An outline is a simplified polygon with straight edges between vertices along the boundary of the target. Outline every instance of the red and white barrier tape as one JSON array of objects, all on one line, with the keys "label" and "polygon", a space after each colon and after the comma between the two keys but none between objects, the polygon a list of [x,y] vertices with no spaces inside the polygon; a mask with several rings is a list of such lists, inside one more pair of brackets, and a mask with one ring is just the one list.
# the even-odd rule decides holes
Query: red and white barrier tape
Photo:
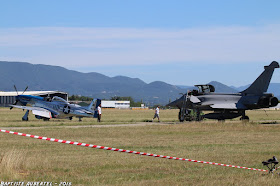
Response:
[{"label": "red and white barrier tape", "polygon": [[175,157],[159,155],[141,152],[127,150],[114,148],[101,146],[83,143],[76,142],[63,140],[52,138],[44,137],[33,135],[16,132],[4,130],[0,129],[1,131],[1,132],[18,135],[21,136],[31,137],[32,138],[45,140],[55,142],[70,144],[87,147],[101,149],[114,151],[123,152],[134,154],[142,155],[147,156],[156,157],[168,159],[185,161],[201,163],[205,164],[216,165],[227,167],[230,167],[244,169],[257,171],[268,172],[268,170],[251,168],[239,166],[230,165],[217,163],[211,162],[201,161]]}]

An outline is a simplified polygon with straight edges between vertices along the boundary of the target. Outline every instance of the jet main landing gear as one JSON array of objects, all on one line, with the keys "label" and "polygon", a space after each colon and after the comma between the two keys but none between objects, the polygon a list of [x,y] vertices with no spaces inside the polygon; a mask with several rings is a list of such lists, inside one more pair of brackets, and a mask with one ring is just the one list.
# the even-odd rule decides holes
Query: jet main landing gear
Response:
[{"label": "jet main landing gear", "polygon": [[242,121],[249,121],[249,117],[245,114],[245,111],[242,111],[242,115],[240,119]]}]

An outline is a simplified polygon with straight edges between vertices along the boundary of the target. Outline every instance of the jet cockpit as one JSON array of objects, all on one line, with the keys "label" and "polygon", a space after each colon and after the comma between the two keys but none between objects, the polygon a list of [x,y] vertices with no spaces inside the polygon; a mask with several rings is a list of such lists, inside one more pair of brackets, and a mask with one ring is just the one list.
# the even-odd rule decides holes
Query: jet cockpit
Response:
[{"label": "jet cockpit", "polygon": [[206,93],[215,92],[215,87],[213,85],[208,84],[204,85],[196,85],[194,86],[198,88],[198,92],[201,93]]},{"label": "jet cockpit", "polygon": [[208,84],[204,85],[196,85],[194,86],[198,88],[193,90],[189,92],[188,91],[188,95],[193,95],[195,96],[207,93],[215,92],[215,87],[213,85]]}]

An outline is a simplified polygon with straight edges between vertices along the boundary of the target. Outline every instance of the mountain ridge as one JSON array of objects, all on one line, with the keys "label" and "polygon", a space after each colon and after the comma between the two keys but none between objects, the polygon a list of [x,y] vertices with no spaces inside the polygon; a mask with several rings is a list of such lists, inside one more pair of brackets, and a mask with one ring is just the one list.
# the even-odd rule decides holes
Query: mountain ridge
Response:
[{"label": "mountain ridge", "polygon": [[57,90],[67,92],[71,95],[80,95],[104,99],[109,99],[115,96],[131,96],[137,101],[144,100],[142,101],[151,105],[158,104],[166,104],[170,99],[173,100],[179,97],[179,93],[185,92],[185,90],[173,85],[168,84],[164,82],[159,81],[147,83],[138,78],[132,78],[124,76],[109,77],[105,75],[96,72],[84,73],[72,70],[69,70],[63,67],[58,66],[44,65],[36,64],[36,65],[25,62],[6,62],[0,61],[0,78],[5,81],[1,81],[0,86],[0,91],[14,91],[13,85],[17,86],[18,90],[23,90],[27,85],[30,90]]},{"label": "mountain ridge", "polygon": [[[29,86],[29,90],[57,90],[67,92],[71,95],[80,95],[104,99],[109,99],[115,96],[131,96],[136,102],[141,100],[149,105],[162,104],[166,104],[170,101],[180,97],[180,93],[184,93],[196,87],[181,85],[173,85],[160,81],[155,81],[150,83],[146,83],[138,78],[132,78],[120,75],[114,77],[110,77],[97,72],[84,73],[72,70],[69,70],[63,67],[57,66],[38,64],[32,64],[25,62],[14,62],[0,61],[0,76],[1,80],[0,87],[0,91],[14,91],[13,85],[17,85],[18,90],[23,90],[27,86]],[[230,87],[217,81],[212,81],[207,84],[211,84],[215,87],[216,92],[227,93],[234,93],[242,91],[250,85],[238,87]],[[280,83],[271,83],[267,92],[271,92],[280,98]]]}]

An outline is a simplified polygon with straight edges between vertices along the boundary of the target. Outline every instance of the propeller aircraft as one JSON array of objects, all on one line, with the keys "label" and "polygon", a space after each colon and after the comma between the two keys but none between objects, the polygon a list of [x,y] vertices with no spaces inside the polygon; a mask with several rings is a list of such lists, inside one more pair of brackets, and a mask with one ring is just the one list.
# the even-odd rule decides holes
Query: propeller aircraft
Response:
[{"label": "propeller aircraft", "polygon": [[[190,110],[194,110],[196,114],[195,119],[196,121],[200,121],[204,118],[221,120],[230,119],[236,118],[241,116],[240,120],[249,120],[249,117],[245,113],[246,110],[250,110],[257,109],[273,107],[278,104],[278,99],[271,93],[266,93],[272,77],[275,68],[279,68],[278,62],[274,61],[268,66],[265,66],[263,72],[248,88],[241,92],[237,93],[228,94],[224,93],[214,93],[215,89],[213,85],[194,85],[199,89],[191,91],[186,94],[184,94],[181,98],[170,103],[166,106],[174,107],[178,107],[180,109],[179,116],[179,120],[182,122],[187,119],[190,113]],[[201,111],[213,111],[213,112],[203,115],[202,116]]]},{"label": "propeller aircraft", "polygon": [[[76,104],[72,104],[60,97],[54,96],[53,98],[47,97],[44,98],[39,96],[23,95],[25,91],[29,88],[27,87],[21,95],[17,95],[15,103],[11,105],[10,109],[14,108],[19,108],[27,111],[22,118],[23,121],[28,121],[29,110],[34,114],[37,119],[42,119],[46,121],[51,118],[64,119],[68,119],[72,120],[74,116],[78,118],[80,122],[82,117],[90,117],[97,118],[98,114],[97,113],[97,108],[101,103],[101,99],[93,99],[88,107],[82,107]],[[14,85],[16,92],[18,91]]]}]

